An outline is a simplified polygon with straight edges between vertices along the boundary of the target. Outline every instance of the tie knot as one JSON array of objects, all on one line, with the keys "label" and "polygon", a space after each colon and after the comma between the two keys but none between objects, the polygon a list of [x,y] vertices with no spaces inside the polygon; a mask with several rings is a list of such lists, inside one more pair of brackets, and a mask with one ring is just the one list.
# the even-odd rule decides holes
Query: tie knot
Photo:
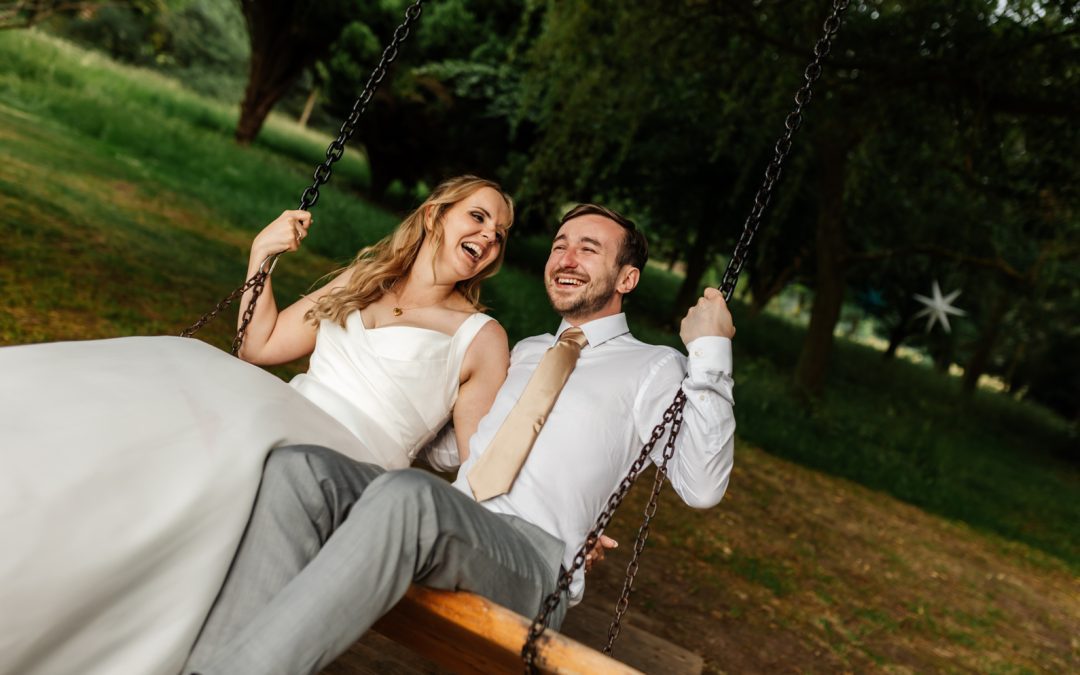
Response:
[{"label": "tie knot", "polygon": [[580,348],[582,348],[589,342],[581,328],[575,327],[571,327],[562,332],[557,342],[564,343],[570,343],[574,344]]}]

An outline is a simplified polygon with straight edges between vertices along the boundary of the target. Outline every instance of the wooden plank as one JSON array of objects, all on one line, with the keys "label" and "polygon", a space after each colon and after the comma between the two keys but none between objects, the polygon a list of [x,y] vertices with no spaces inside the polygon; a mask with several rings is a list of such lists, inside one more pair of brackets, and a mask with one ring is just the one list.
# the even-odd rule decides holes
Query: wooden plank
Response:
[{"label": "wooden plank", "polygon": [[[496,672],[521,672],[523,667],[519,654],[528,632],[530,620],[472,593],[440,591],[414,584],[398,605],[375,625],[375,630],[404,645],[453,672],[463,675],[483,675]],[[641,672],[558,633],[547,630],[538,643],[539,660],[538,667],[541,672],[565,675],[583,675],[589,673],[632,675]]]},{"label": "wooden plank", "polygon": [[[448,675],[452,673],[499,672],[521,672],[522,666],[518,654],[529,624],[526,619],[476,596],[465,593],[447,593],[419,587],[410,592],[408,601],[375,627],[398,632],[400,644],[371,630],[333,664],[323,671],[323,675]],[[615,647],[615,657],[631,669],[598,672],[628,672],[663,673],[673,675],[700,675],[705,667],[703,658],[636,625],[647,618],[633,614],[624,619],[621,633]],[[590,651],[586,645],[597,649],[605,643],[611,616],[601,606],[582,604],[570,610],[561,630],[563,636],[581,642],[574,649]],[[489,637],[489,630],[470,623],[474,614],[496,621],[505,612],[521,634],[500,642]],[[546,672],[593,672],[595,665],[583,665],[578,655],[570,654],[573,664],[550,664]],[[612,667],[606,659],[602,668]],[[448,612],[448,605],[457,609]]]}]

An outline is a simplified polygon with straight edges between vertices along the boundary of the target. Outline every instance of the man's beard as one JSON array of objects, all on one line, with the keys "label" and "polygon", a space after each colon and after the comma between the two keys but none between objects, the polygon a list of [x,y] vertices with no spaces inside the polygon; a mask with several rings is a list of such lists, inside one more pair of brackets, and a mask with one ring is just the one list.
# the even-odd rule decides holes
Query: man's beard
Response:
[{"label": "man's beard", "polygon": [[[614,294],[617,281],[617,270],[615,272],[601,279],[594,278],[589,281],[591,287],[584,293],[573,299],[557,299],[552,293],[553,280],[549,280],[548,292],[549,300],[556,311],[560,316],[570,319],[578,317],[591,315],[606,306]],[[558,272],[552,275],[552,279],[559,276]]]}]

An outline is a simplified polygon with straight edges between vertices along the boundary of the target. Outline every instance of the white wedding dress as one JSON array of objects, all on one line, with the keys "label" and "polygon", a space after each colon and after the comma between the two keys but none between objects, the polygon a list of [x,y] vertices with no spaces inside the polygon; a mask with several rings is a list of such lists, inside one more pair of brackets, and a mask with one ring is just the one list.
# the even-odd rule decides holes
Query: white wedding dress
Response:
[{"label": "white wedding dress", "polygon": [[0,348],[0,675],[174,675],[179,671],[224,578],[249,515],[267,452],[277,446],[302,443],[325,445],[359,460],[402,469],[446,425],[457,394],[461,362],[470,343],[489,318],[479,313],[467,319],[453,336],[418,328],[394,326],[368,330],[356,311],[343,327],[323,321],[308,373],[288,383],[194,339],[143,337]]}]

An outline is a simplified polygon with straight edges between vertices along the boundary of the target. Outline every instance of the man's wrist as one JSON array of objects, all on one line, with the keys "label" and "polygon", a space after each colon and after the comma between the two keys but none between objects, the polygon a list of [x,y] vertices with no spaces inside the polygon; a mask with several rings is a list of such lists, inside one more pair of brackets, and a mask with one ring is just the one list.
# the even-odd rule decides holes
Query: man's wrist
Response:
[{"label": "man's wrist", "polygon": [[732,341],[729,337],[717,336],[702,336],[692,340],[686,345],[689,356],[689,368],[691,377],[699,373],[721,373],[731,377],[733,370]]}]

